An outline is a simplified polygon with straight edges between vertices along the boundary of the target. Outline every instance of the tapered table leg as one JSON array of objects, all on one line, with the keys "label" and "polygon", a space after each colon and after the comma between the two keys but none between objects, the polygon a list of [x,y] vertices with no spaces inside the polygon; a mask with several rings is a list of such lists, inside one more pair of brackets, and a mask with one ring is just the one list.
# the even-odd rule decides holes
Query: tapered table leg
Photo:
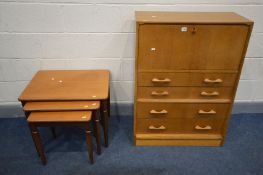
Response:
[{"label": "tapered table leg", "polygon": [[34,124],[29,124],[31,131],[32,137],[36,147],[37,151],[40,156],[42,163],[45,165],[47,162],[45,155],[44,150],[42,146],[42,142],[40,137],[39,132],[37,128]]},{"label": "tapered table leg", "polygon": [[52,131],[53,138],[56,138],[56,134],[55,129],[54,127],[50,127],[51,129],[51,133]]},{"label": "tapered table leg", "polygon": [[[30,114],[30,112],[25,112],[24,110],[24,113],[26,117],[26,120]],[[34,143],[35,147],[37,151],[39,158],[40,156],[40,154],[38,150],[35,142]],[[31,126],[29,126],[32,137],[33,141],[34,139],[32,133],[32,131],[30,127]]]},{"label": "tapered table leg", "polygon": [[92,142],[91,133],[89,125],[89,123],[88,123],[85,129],[86,134],[86,138],[88,149],[89,158],[92,165],[94,163],[93,154],[93,149]]},{"label": "tapered table leg", "polygon": [[103,119],[102,123],[104,134],[104,141],[105,147],[108,147],[108,113],[107,100],[103,100],[101,104],[102,104],[102,121]]},{"label": "tapered table leg", "polygon": [[107,102],[107,107],[108,113],[108,117],[110,117],[110,89],[109,87],[109,92]]},{"label": "tapered table leg", "polygon": [[95,127],[96,142],[97,144],[97,154],[99,154],[100,156],[101,152],[101,143],[100,138],[101,140],[100,135],[100,123],[99,114],[99,110],[95,110],[93,113],[95,121],[94,125]]}]

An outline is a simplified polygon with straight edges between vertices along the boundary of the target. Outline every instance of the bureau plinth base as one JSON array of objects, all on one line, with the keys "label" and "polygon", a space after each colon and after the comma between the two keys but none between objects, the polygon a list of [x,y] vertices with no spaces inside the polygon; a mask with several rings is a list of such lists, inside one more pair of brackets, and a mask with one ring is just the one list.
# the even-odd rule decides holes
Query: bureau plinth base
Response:
[{"label": "bureau plinth base", "polygon": [[222,146],[222,140],[188,140],[190,139],[184,140],[178,140],[180,139],[174,140],[152,140],[154,139],[148,140],[144,140],[136,139],[135,141],[135,145],[138,146]]},{"label": "bureau plinth base", "polygon": [[221,135],[207,135],[201,136],[203,135],[183,134],[168,134],[164,135],[156,134],[152,135],[146,134],[136,134],[135,139],[135,145],[138,146],[222,146],[223,142],[223,139]]}]

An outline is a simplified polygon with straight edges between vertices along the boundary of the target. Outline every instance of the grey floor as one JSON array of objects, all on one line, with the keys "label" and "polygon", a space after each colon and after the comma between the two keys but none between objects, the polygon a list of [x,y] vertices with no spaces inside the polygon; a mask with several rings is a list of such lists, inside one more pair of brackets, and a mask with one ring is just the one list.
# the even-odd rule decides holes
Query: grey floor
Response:
[{"label": "grey floor", "polygon": [[185,175],[192,174],[227,175],[227,174],[252,175],[263,174],[263,114],[239,114],[232,117],[224,147],[137,147],[133,146],[132,137],[133,133],[132,128],[132,116],[112,116],[110,119],[110,135],[109,146],[106,150],[103,146],[102,155],[98,156],[94,151],[95,161],[94,165],[89,164],[87,153],[84,133],[81,128],[57,128],[58,138],[54,141],[49,130],[45,128],[41,129],[41,133],[44,143],[48,164],[45,166],[42,165],[36,153],[26,122],[25,118],[0,118],[0,174],[7,175],[7,174],[44,175],[65,175],[78,174],[85,175],[99,174],[130,175],[161,175],[172,174]]}]

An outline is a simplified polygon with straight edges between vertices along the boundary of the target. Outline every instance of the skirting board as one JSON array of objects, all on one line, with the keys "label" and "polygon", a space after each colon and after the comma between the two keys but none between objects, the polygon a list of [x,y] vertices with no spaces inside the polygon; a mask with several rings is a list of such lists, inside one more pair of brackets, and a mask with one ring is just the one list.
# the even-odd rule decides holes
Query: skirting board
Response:
[{"label": "skirting board", "polygon": [[[235,102],[232,114],[249,113],[263,113],[263,101],[260,101],[256,102]],[[23,113],[21,105],[17,104],[2,104],[4,105],[0,105],[0,118],[5,118],[14,117],[12,118],[19,117],[24,117],[24,113]],[[121,102],[117,103],[111,103],[111,115],[126,116],[134,115],[133,114],[133,103],[124,103]]]}]

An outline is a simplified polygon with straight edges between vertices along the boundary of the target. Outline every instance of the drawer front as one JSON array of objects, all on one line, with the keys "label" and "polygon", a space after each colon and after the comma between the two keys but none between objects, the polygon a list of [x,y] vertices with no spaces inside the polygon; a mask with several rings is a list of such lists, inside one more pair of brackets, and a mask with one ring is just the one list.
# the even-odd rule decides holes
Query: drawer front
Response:
[{"label": "drawer front", "polygon": [[138,87],[137,90],[137,94],[138,98],[147,99],[231,99],[232,95],[232,87],[220,87],[216,88],[208,87]]},{"label": "drawer front", "polygon": [[204,119],[224,119],[227,115],[228,109],[229,111],[230,104],[224,104],[202,103],[165,103],[159,102],[161,103],[155,102],[150,103],[148,102],[138,102],[137,105],[137,118],[151,118],[155,119],[155,118],[159,119],[174,118],[194,118],[199,119],[197,118]]},{"label": "drawer front", "polygon": [[136,133],[162,133],[166,134],[173,133],[183,133],[188,134],[192,133],[201,134],[201,133],[206,134],[212,134],[210,133],[216,134],[220,134],[221,130],[221,127],[223,123],[223,120],[200,119],[137,119]]},{"label": "drawer front", "polygon": [[139,37],[138,44],[138,70],[189,70],[200,70],[204,69],[217,70],[238,70],[242,55],[243,50],[246,40],[246,38],[249,27],[244,25],[177,25],[147,24],[140,25],[138,33]]},{"label": "drawer front", "polygon": [[138,86],[217,86],[215,87],[222,86],[234,86],[236,75],[235,73],[198,73],[194,72],[196,73],[138,73]]}]

